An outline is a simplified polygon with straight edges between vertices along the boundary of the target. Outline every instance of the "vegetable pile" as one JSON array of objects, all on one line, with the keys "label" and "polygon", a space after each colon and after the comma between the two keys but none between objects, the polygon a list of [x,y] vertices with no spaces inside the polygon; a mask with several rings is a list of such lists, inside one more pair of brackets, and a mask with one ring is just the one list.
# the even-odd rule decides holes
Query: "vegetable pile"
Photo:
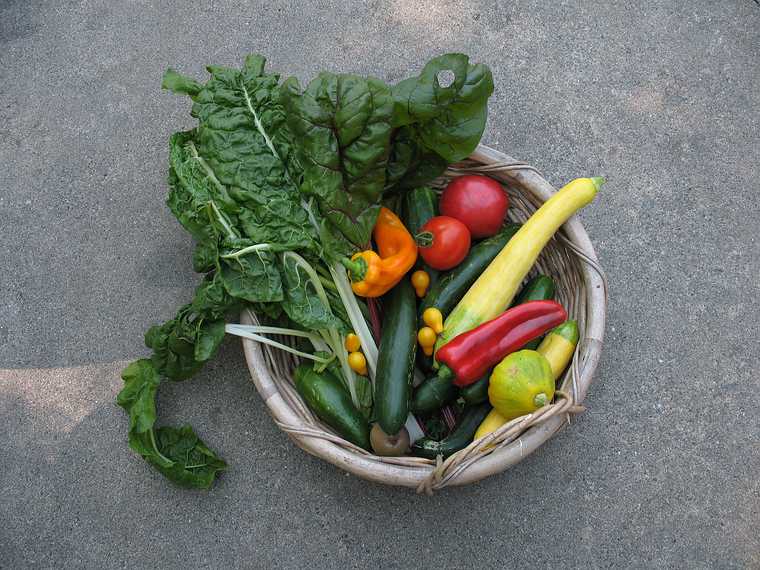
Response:
[{"label": "vegetable pile", "polygon": [[[322,72],[303,89],[293,77],[281,82],[279,75],[266,71],[263,56],[248,56],[241,70],[210,66],[205,85],[168,69],[162,87],[190,97],[197,127],[170,137],[168,207],[194,239],[193,268],[203,276],[193,298],[169,322],[149,328],[144,338],[152,356],[135,361],[122,372],[124,386],[116,400],[130,416],[129,447],[179,486],[207,488],[227,465],[188,427],[157,426],[156,394],[162,380],[188,380],[213,357],[227,332],[301,356],[302,363],[294,372],[294,386],[314,414],[352,444],[381,455],[448,456],[510,420],[552,402],[555,382],[571,359],[578,336],[577,327],[553,298],[554,282],[544,275],[524,286],[516,307],[508,308],[544,245],[571,214],[592,200],[602,179],[578,179],[559,191],[522,226],[506,223],[508,197],[497,181],[484,176],[463,176],[451,182],[440,197],[429,185],[448,165],[470,156],[483,134],[493,82],[490,70],[458,53],[433,58],[419,74],[392,86],[374,78]],[[244,307],[254,310],[261,325],[228,324]],[[438,77],[443,71],[454,79],[444,87]]]}]

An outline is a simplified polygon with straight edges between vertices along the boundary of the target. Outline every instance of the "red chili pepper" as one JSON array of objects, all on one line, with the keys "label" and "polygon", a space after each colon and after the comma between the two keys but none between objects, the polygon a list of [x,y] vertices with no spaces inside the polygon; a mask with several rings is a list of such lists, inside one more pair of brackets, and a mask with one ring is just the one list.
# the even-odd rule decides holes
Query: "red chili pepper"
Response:
[{"label": "red chili pepper", "polygon": [[456,337],[437,351],[436,360],[445,365],[439,371],[439,376],[453,373],[455,377],[454,384],[461,387],[474,383],[509,354],[520,349],[528,342],[540,336],[567,319],[567,313],[561,305],[553,301],[539,300],[524,303],[509,309],[494,319]]}]

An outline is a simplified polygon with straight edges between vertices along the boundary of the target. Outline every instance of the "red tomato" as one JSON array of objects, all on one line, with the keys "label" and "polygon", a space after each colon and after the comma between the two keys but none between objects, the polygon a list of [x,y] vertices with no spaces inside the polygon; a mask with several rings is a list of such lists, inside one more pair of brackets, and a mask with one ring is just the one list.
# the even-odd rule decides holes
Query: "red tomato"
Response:
[{"label": "red tomato", "polygon": [[[445,270],[455,267],[464,259],[469,251],[471,240],[470,233],[466,226],[458,220],[447,216],[438,216],[430,219],[420,228],[419,252],[423,259],[432,269]],[[429,240],[430,244],[426,245]]]},{"label": "red tomato", "polygon": [[466,175],[454,179],[445,189],[440,200],[440,210],[442,215],[448,216],[458,219],[467,226],[473,238],[482,238],[491,236],[497,233],[503,224],[508,208],[508,198],[506,193],[497,181],[486,176],[478,175]]}]

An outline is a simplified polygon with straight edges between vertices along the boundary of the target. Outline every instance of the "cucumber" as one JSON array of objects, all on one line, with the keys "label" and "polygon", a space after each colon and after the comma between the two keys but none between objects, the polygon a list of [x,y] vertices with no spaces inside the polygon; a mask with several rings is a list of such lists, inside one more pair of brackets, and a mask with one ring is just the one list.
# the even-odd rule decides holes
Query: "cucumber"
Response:
[{"label": "cucumber", "polygon": [[[421,228],[429,219],[438,215],[438,197],[434,190],[429,187],[419,187],[409,191],[402,197],[402,220],[408,231],[414,236],[420,232]],[[439,272],[427,266],[419,256],[415,267],[418,269],[423,269],[429,274],[431,286],[437,282]]]},{"label": "cucumber", "polygon": [[489,374],[472,384],[460,389],[460,395],[466,403],[466,404],[471,405],[479,404],[488,400]]},{"label": "cucumber", "polygon": [[506,224],[499,233],[474,245],[467,256],[460,265],[453,269],[440,275],[438,281],[431,286],[420,307],[420,315],[428,308],[433,307],[438,308],[445,317],[456,305],[469,288],[504,247],[511,238],[520,228],[520,224]]},{"label": "cucumber", "polygon": [[406,422],[409,411],[416,346],[416,296],[409,279],[402,279],[384,298],[384,315],[383,330],[380,344],[375,384],[375,417],[385,434],[396,435]]},{"label": "cucumber", "polygon": [[296,389],[311,410],[323,421],[338,432],[345,439],[365,449],[370,450],[370,442],[369,438],[370,430],[368,422],[354,405],[349,394],[340,380],[327,370],[320,373],[315,372],[311,364],[302,364],[296,368],[294,375]]},{"label": "cucumber", "polygon": [[437,375],[427,379],[415,390],[411,405],[412,412],[416,414],[425,414],[433,412],[455,399],[458,391],[449,378],[442,378]]},{"label": "cucumber", "polygon": [[409,191],[404,195],[402,208],[403,220],[404,224],[409,232],[413,235],[417,235],[422,227],[429,219],[438,215],[438,197],[434,190],[428,187],[420,187]]},{"label": "cucumber", "polygon": [[446,318],[444,329],[436,344],[436,350],[460,334],[496,317],[510,305],[521,283],[535,263],[542,250],[562,224],[580,209],[591,202],[604,182],[602,177],[576,179],[565,186],[549,198],[528,220],[482,273]]},{"label": "cucumber", "polygon": [[555,283],[551,277],[544,275],[538,275],[525,285],[513,304],[515,306],[529,301],[538,300],[553,300],[556,289]]},{"label": "cucumber", "polygon": [[[555,283],[551,277],[544,275],[538,275],[525,285],[513,304],[515,306],[529,301],[538,300],[553,300],[556,289]],[[525,344],[521,349],[526,349],[535,350],[539,345],[543,337],[539,337]]]},{"label": "cucumber", "polygon": [[478,405],[465,408],[453,432],[441,441],[436,441],[429,438],[423,438],[415,442],[412,447],[412,455],[435,459],[439,454],[445,458],[462,449],[471,443],[478,428],[493,407],[487,402]]}]

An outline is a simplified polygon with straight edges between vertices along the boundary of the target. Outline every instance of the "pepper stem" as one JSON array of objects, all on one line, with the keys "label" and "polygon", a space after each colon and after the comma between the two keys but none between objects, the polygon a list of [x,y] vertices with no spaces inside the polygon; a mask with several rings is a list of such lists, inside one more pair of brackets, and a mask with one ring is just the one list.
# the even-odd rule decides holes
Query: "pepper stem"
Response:
[{"label": "pepper stem", "polygon": [[546,394],[542,392],[542,393],[537,394],[534,398],[534,405],[538,408],[545,406],[548,402],[549,400]]},{"label": "pepper stem", "polygon": [[341,258],[341,264],[349,271],[349,275],[352,282],[358,282],[363,280],[367,270],[367,262],[361,257],[356,260],[351,260],[347,258]]},{"label": "pepper stem", "polygon": [[420,247],[428,247],[432,246],[434,239],[433,233],[429,231],[425,231],[417,234],[414,237],[416,244]]}]

